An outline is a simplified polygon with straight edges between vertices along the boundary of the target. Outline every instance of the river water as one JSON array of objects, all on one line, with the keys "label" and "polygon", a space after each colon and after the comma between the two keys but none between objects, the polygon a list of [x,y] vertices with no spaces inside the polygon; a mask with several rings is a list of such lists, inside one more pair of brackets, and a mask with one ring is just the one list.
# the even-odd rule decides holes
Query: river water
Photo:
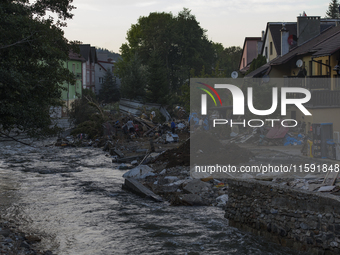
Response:
[{"label": "river water", "polygon": [[50,250],[57,254],[73,255],[80,254],[237,254],[295,254],[288,250],[261,238],[228,226],[228,222],[224,217],[224,211],[218,207],[176,207],[170,206],[166,203],[158,203],[144,199],[121,189],[123,181],[122,175],[125,171],[117,170],[111,160],[102,150],[93,148],[77,148],[43,147],[46,142],[41,142],[34,148],[19,144],[0,142],[0,213],[4,219],[11,219],[20,224],[20,229],[26,233],[32,233],[41,237],[38,249]]}]

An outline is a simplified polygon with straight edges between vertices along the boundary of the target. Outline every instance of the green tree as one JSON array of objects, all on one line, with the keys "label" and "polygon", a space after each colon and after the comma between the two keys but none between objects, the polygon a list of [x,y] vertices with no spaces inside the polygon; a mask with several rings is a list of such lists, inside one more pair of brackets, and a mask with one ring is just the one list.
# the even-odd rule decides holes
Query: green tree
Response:
[{"label": "green tree", "polygon": [[[238,46],[233,46],[223,49],[223,46],[220,44],[215,44],[215,51],[217,55],[216,65],[215,69],[218,67],[219,73],[219,74],[222,73],[224,77],[231,77],[231,73],[238,70],[239,66],[239,61],[241,57],[242,51],[242,49]],[[215,74],[218,71],[216,70],[215,70]]]},{"label": "green tree", "polygon": [[[65,20],[73,17],[70,11],[75,8],[71,5],[72,0],[57,1],[53,0],[47,1],[5,0],[0,2],[0,117],[0,136],[15,139],[14,130],[16,134],[23,133],[33,137],[37,137],[51,134],[57,131],[56,127],[50,127],[51,123],[49,111],[52,106],[59,106],[63,103],[60,101],[63,82],[75,83],[73,74],[64,68],[63,64],[68,58],[70,46],[64,36],[62,28],[65,24]],[[46,17],[47,10],[56,14],[59,18]]]},{"label": "green tree", "polygon": [[120,92],[117,86],[116,79],[110,70],[107,70],[104,77],[104,81],[103,82],[100,91],[99,89],[99,94],[98,96],[100,101],[102,101],[105,103],[110,103],[114,102],[119,101],[120,97]]},{"label": "green tree", "polygon": [[265,56],[259,54],[257,57],[258,58],[253,59],[253,60],[250,66],[248,71],[245,73],[247,74],[257,69],[267,63]]},{"label": "green tree", "polygon": [[92,101],[96,102],[95,101],[96,96],[95,94],[92,90],[88,89],[83,89],[81,98],[74,100],[71,105],[71,109],[69,113],[70,118],[75,125],[78,125],[90,119],[91,116],[96,113],[96,109],[88,103]]},{"label": "green tree", "polygon": [[339,2],[336,0],[332,0],[329,4],[328,10],[326,12],[326,16],[327,18],[331,18],[334,19],[339,18]]},{"label": "green tree", "polygon": [[136,53],[133,58],[128,62],[120,62],[120,69],[117,73],[122,77],[121,84],[121,91],[122,97],[130,99],[145,99],[145,89],[147,81],[147,70],[145,66],[141,62]]},{"label": "green tree", "polygon": [[149,63],[148,74],[148,82],[146,86],[146,101],[152,103],[166,104],[168,102],[169,94],[169,89],[167,81],[167,78],[163,75],[167,72],[165,72],[165,68],[161,60],[158,55],[154,52],[151,54],[151,58]]},{"label": "green tree", "polygon": [[[188,9],[185,9],[175,16],[170,13],[150,13],[148,17],[140,17],[137,24],[133,24],[127,33],[127,43],[120,47],[122,59],[117,65],[117,69],[125,69],[128,63],[134,58],[135,54],[139,56],[141,63],[145,66],[149,66],[153,60],[151,54],[157,54],[160,61],[164,67],[163,75],[167,80],[169,90],[176,94],[181,85],[189,78],[190,69],[198,70],[197,76],[203,65],[208,66],[207,71],[211,74],[214,61],[214,50],[211,41],[208,40],[205,34],[205,30],[201,28],[194,15],[192,15]],[[129,75],[124,71],[118,70],[119,76],[122,80],[126,79],[124,75]]]}]

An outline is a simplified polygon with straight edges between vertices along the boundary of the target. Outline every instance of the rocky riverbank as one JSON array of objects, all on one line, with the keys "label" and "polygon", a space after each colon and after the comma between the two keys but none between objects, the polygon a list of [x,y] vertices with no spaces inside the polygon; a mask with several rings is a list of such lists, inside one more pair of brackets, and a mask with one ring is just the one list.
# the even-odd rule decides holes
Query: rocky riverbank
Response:
[{"label": "rocky riverbank", "polygon": [[38,243],[42,240],[39,237],[31,234],[25,234],[21,232],[18,228],[18,223],[14,222],[13,220],[7,221],[0,218],[0,254],[7,255],[53,255],[52,251],[39,251],[34,248],[34,244]]}]

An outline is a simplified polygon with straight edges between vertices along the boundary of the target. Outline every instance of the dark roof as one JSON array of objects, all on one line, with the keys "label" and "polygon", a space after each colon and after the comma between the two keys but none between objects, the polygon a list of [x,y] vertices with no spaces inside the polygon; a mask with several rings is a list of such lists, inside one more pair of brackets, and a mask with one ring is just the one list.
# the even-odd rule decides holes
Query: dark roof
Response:
[{"label": "dark roof", "polygon": [[[277,54],[277,55],[281,55],[281,34],[282,24],[273,24],[268,28],[270,29],[274,44]],[[288,23],[284,25],[286,29],[289,33],[289,35],[297,35],[297,24],[295,23],[292,24]]]},{"label": "dark roof", "polygon": [[331,55],[337,51],[340,50],[340,29],[335,29],[334,34],[330,35],[325,41],[321,42],[313,47],[311,51],[315,51],[315,53],[313,53],[313,57],[316,57],[327,56]]},{"label": "dark roof", "polygon": [[79,45],[80,49],[80,53],[85,60],[88,61],[89,57],[90,48],[91,48],[90,44],[82,44],[84,45]]},{"label": "dark roof", "polygon": [[87,61],[89,60],[90,57],[90,62],[97,62],[97,58],[96,51],[95,47],[91,47],[90,44],[82,44],[84,45],[79,45],[80,49],[80,53],[83,58]]},{"label": "dark roof", "polygon": [[91,47],[91,62],[97,62],[97,58],[96,51],[95,47]]},{"label": "dark roof", "polygon": [[269,62],[265,64],[253,71],[246,75],[245,78],[251,78],[262,77],[262,75],[266,74],[270,68],[270,62]]},{"label": "dark roof", "polygon": [[[283,56],[278,58],[271,61],[271,65],[280,65],[285,63],[292,59],[293,57],[306,54],[308,53],[312,53],[316,54],[319,52],[323,54],[326,52],[330,53],[328,52],[336,51],[340,45],[338,35],[340,30],[340,26],[336,26],[338,27],[329,28],[326,30],[321,34],[307,41],[303,44],[298,47],[296,47]],[[330,46],[328,40],[331,40],[332,44]],[[320,48],[325,46],[325,49]],[[338,43],[336,43],[336,40],[338,40]]]},{"label": "dark roof", "polygon": [[251,61],[248,65],[243,68],[238,71],[243,74],[247,72],[249,69],[252,62]]},{"label": "dark roof", "polygon": [[[276,48],[277,55],[281,55],[281,35],[282,23],[276,22],[268,22],[267,24],[266,31],[264,37],[264,41],[267,36],[268,32],[268,30],[270,30],[274,44],[275,50]],[[289,33],[289,35],[297,35],[297,23],[295,22],[287,22],[286,24],[285,22],[285,27]],[[265,43],[263,43],[261,51],[261,55],[263,52]]]},{"label": "dark roof", "polygon": [[80,54],[76,53],[75,53],[71,50],[70,49],[69,55],[69,59],[72,60],[76,60],[84,62],[86,61]]},{"label": "dark roof", "polygon": [[331,27],[334,27],[336,25],[334,23],[330,24],[330,23],[325,24],[321,23],[320,26],[320,33],[321,33],[325,30]]}]

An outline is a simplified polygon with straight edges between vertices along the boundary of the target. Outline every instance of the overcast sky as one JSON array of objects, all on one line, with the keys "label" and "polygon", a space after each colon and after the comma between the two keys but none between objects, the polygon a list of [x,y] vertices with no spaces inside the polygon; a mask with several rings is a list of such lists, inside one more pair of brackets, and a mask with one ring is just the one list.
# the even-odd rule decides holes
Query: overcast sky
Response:
[{"label": "overcast sky", "polygon": [[189,9],[203,29],[207,30],[208,39],[220,43],[225,47],[236,46],[243,47],[244,37],[254,37],[261,36],[261,31],[266,29],[266,22],[292,22],[296,21],[296,17],[304,11],[309,16],[319,16],[324,17],[329,4],[330,0],[288,0],[284,1],[268,0],[167,0],[74,0],[73,5],[78,8],[73,11],[74,15],[73,19],[68,21],[68,25],[65,29],[65,35],[68,40],[77,40],[87,44],[94,46],[106,48],[118,53],[121,45],[126,42],[126,33],[132,24],[136,24],[139,16],[148,16],[150,12],[170,12],[176,15],[185,7]]}]

